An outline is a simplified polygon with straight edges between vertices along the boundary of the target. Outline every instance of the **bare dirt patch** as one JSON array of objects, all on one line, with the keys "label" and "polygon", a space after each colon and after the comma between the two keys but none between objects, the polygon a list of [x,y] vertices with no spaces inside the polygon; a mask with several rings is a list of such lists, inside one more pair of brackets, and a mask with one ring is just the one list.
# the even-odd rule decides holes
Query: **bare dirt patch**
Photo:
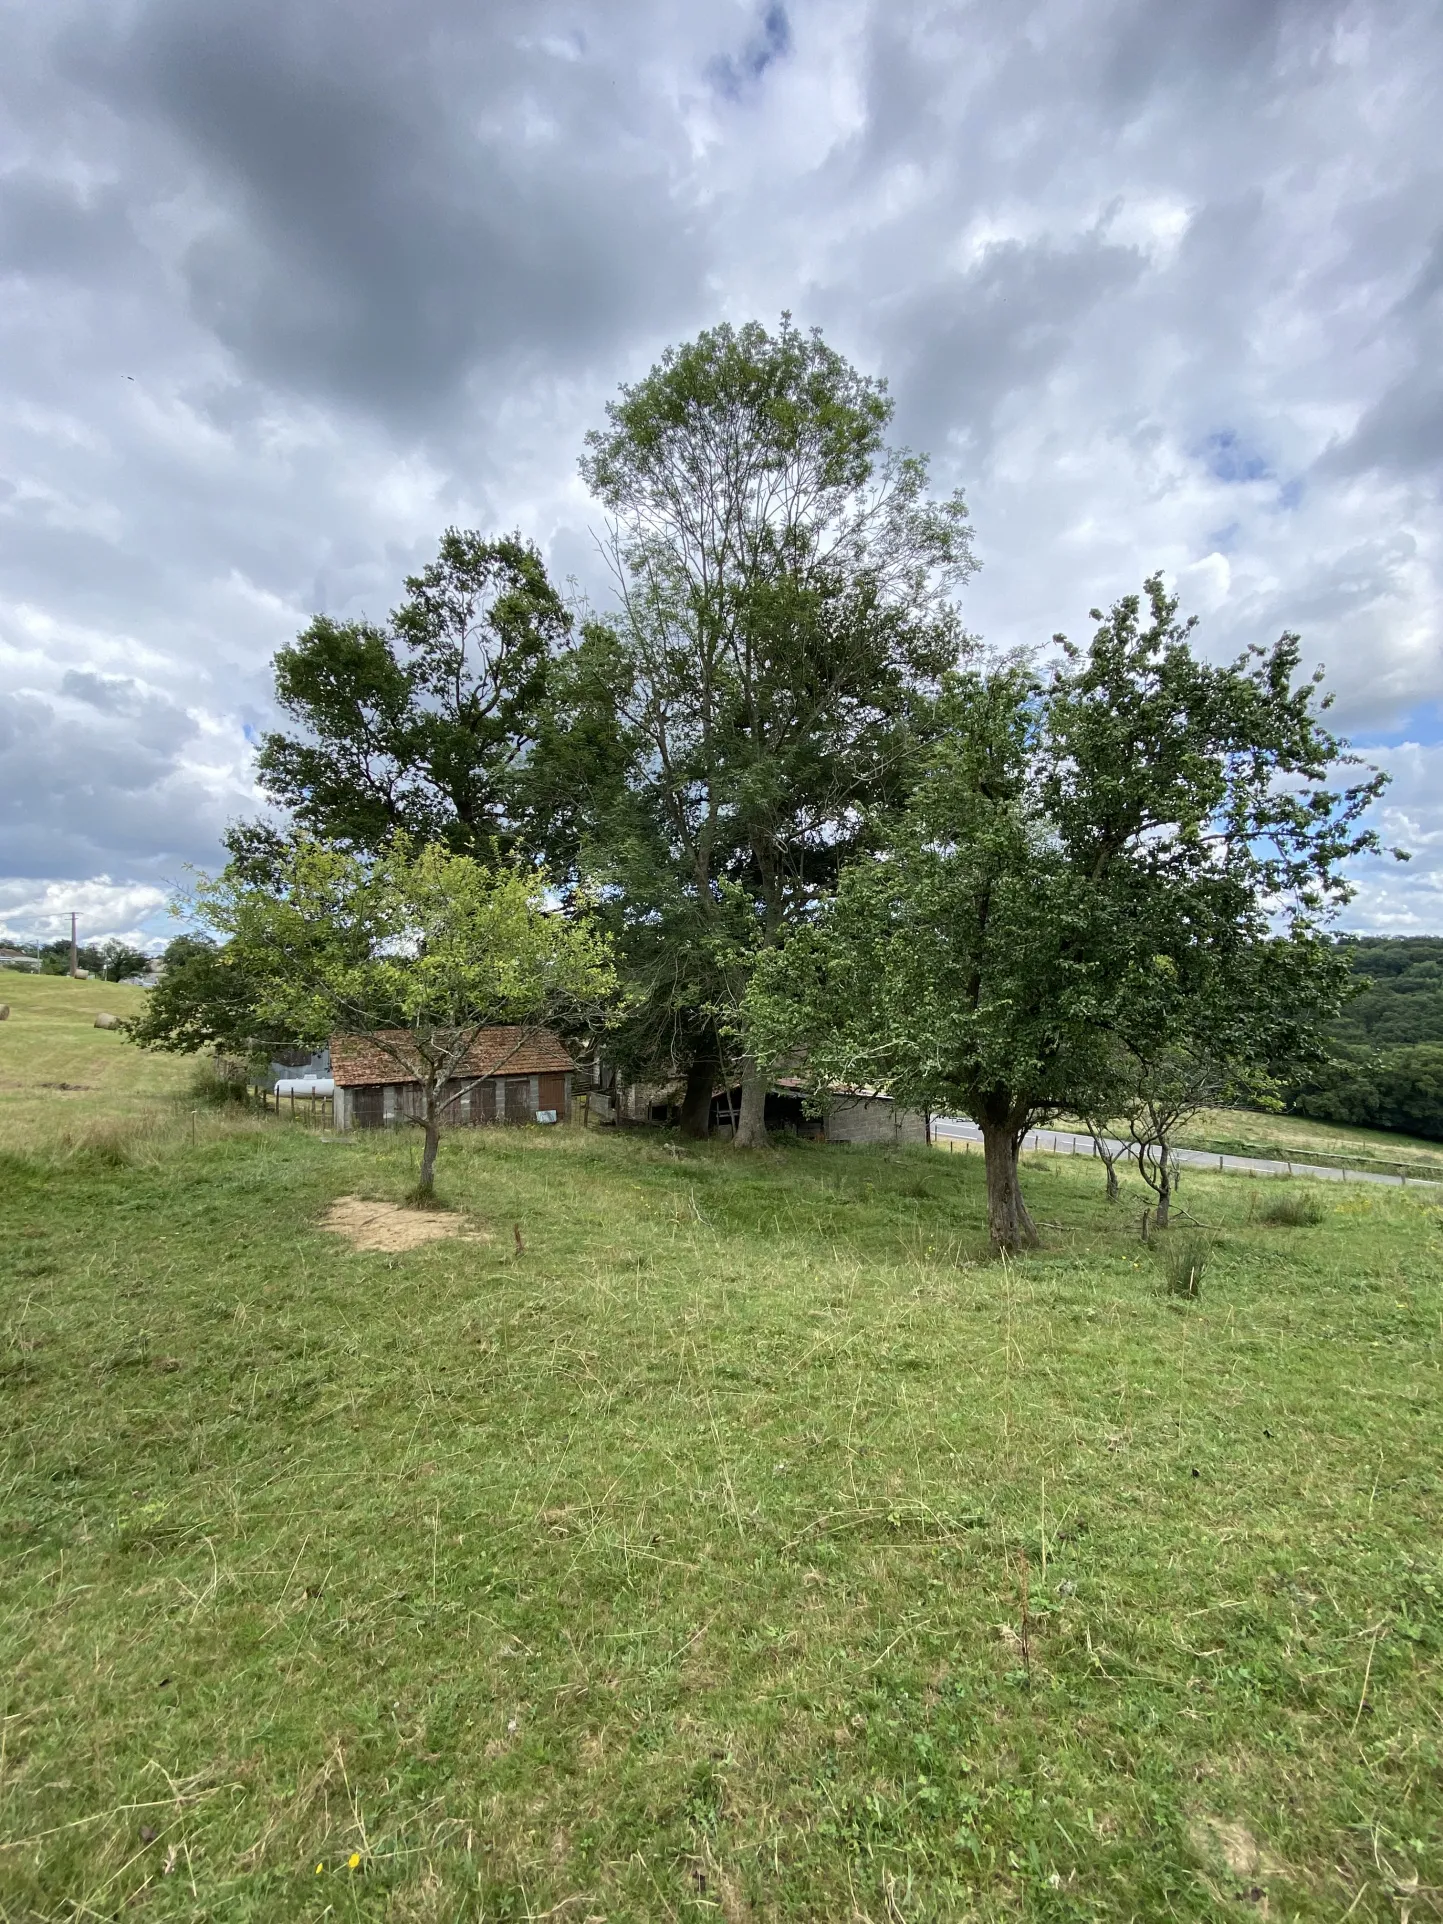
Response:
[{"label": "bare dirt patch", "polygon": [[322,1219],[322,1227],[345,1238],[358,1250],[389,1252],[405,1251],[442,1238],[486,1239],[466,1218],[447,1211],[410,1209],[393,1203],[349,1197],[337,1200]]},{"label": "bare dirt patch", "polygon": [[1239,1877],[1278,1877],[1285,1871],[1282,1863],[1257,1841],[1242,1823],[1203,1815],[1189,1826],[1190,1841],[1204,1855],[1221,1856],[1229,1871]]}]

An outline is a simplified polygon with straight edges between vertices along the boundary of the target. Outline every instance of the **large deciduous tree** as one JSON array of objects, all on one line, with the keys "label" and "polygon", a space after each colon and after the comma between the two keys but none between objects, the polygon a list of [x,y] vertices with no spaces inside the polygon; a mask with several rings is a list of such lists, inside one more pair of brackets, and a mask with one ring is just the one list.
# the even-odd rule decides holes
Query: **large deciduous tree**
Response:
[{"label": "large deciduous tree", "polygon": [[759,972],[750,997],[757,1031],[773,1047],[806,1047],[811,1078],[885,1086],[907,1100],[971,1115],[983,1131],[990,1238],[1005,1251],[1037,1240],[1018,1182],[1018,1151],[1028,1128],[1049,1114],[1109,1114],[1143,1067],[1179,1053],[1234,1069],[1277,1065],[1307,1052],[1346,993],[1346,965],[1320,928],[1348,894],[1343,864],[1378,841],[1359,819],[1385,779],[1371,771],[1338,786],[1334,776],[1354,758],[1324,723],[1317,676],[1299,681],[1295,635],[1222,667],[1200,660],[1159,577],[1103,615],[1086,650],[1058,638],[1063,657],[1045,679],[1015,663],[955,676],[945,701],[947,731],[931,752],[929,771],[886,851],[845,871],[835,901]]},{"label": "large deciduous tree", "polygon": [[258,985],[234,944],[218,945],[211,937],[193,932],[176,936],[165,949],[163,971],[148,993],[143,1011],[123,1025],[130,1038],[147,1049],[180,1054],[197,1053],[207,1048],[244,1058],[263,1048],[278,1050],[296,1046],[294,1027],[262,1016],[258,1003]]},{"label": "large deciduous tree", "polygon": [[563,917],[546,903],[543,877],[515,868],[489,868],[436,844],[416,847],[399,835],[371,858],[302,837],[289,846],[274,871],[258,879],[232,868],[197,885],[193,903],[200,919],[228,939],[225,955],[252,987],[257,1016],[317,1045],[337,1032],[366,1033],[421,1090],[424,1140],[417,1193],[432,1194],[446,1084],[459,1073],[482,1027],[516,1024],[523,1032],[593,1020],[616,987],[608,944],[582,917]]},{"label": "large deciduous tree", "polygon": [[720,1052],[729,1039],[741,1054],[740,1147],[762,1142],[766,1066],[747,1035],[744,996],[753,961],[808,915],[867,832],[867,812],[905,798],[941,676],[956,662],[962,638],[950,596],[973,566],[963,499],[929,499],[925,461],[885,444],[893,407],[884,388],[785,315],[779,328],[721,326],[674,350],[608,408],[607,426],[589,435],[582,474],[610,514],[620,609],[613,621],[593,626],[578,652],[575,723],[605,737],[610,764],[584,835],[586,859],[612,894],[627,956],[650,989],[649,1019],[692,1064],[687,1103],[694,1127],[703,1121]]},{"label": "large deciduous tree", "polygon": [[527,765],[536,744],[556,655],[570,643],[571,616],[550,582],[538,551],[516,535],[493,539],[452,528],[444,534],[437,559],[406,581],[406,597],[385,623],[318,616],[275,660],[276,697],[300,732],[273,731],[263,739],[257,766],[262,786],[309,835],[363,850],[379,850],[397,830],[488,862],[529,843],[521,820]]}]

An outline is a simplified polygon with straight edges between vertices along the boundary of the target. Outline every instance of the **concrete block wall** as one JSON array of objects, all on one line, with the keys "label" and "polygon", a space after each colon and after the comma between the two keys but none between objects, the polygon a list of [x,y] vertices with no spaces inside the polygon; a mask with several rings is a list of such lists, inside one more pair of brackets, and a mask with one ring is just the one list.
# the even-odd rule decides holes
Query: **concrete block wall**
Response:
[{"label": "concrete block wall", "polygon": [[904,1109],[886,1097],[839,1097],[828,1110],[826,1133],[828,1142],[869,1144],[923,1146],[927,1139],[925,1118],[921,1112]]}]

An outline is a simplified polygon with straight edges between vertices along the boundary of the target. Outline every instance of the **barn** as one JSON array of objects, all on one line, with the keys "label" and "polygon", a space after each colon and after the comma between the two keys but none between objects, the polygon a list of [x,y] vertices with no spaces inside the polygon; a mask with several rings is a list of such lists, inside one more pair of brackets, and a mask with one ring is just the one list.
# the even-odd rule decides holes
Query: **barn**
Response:
[{"label": "barn", "polygon": [[[454,1078],[447,1083],[443,1121],[450,1126],[566,1122],[571,1116],[575,1064],[558,1036],[545,1029],[499,1026],[481,1029]],[[382,1041],[404,1053],[408,1039],[405,1031],[387,1032],[383,1035],[334,1035],[329,1046],[337,1129],[376,1128],[422,1118],[420,1078],[407,1074]]]}]

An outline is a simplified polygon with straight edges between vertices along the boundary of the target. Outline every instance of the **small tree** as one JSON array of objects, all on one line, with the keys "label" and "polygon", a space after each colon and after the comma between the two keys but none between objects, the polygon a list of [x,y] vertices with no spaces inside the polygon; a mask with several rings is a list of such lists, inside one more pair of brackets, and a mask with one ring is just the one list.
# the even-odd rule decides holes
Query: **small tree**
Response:
[{"label": "small tree", "polygon": [[399,835],[372,859],[301,837],[292,843],[271,880],[227,871],[198,885],[193,901],[202,920],[229,939],[228,954],[254,988],[257,1015],[316,1045],[338,1032],[363,1033],[420,1086],[424,1143],[417,1195],[432,1195],[446,1085],[459,1074],[480,1031],[493,1023],[519,1027],[518,1048],[541,1027],[582,1022],[612,997],[614,978],[608,945],[583,919],[563,917],[545,902],[544,878],[510,869],[492,870],[434,844],[417,848]]},{"label": "small tree", "polygon": [[1116,1203],[1120,1194],[1116,1165],[1126,1152],[1126,1146],[1109,1133],[1113,1117],[1084,1112],[1080,1119],[1093,1144],[1095,1155],[1104,1163],[1107,1201]]},{"label": "small tree", "polygon": [[1180,1172],[1175,1147],[1177,1134],[1184,1124],[1205,1107],[1214,1106],[1223,1099],[1226,1081],[1216,1065],[1182,1050],[1168,1052],[1163,1060],[1149,1065],[1120,1113],[1128,1134],[1127,1152],[1143,1181],[1156,1197],[1155,1222],[1159,1230],[1168,1227],[1172,1197],[1179,1185]]}]

